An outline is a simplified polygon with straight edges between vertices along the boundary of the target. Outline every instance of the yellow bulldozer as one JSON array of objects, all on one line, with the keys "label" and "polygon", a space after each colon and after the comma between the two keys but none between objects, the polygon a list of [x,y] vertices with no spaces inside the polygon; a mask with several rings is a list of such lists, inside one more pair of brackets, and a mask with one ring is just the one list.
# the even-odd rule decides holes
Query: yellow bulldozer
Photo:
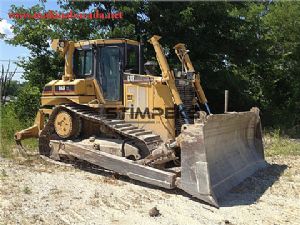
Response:
[{"label": "yellow bulldozer", "polygon": [[[230,112],[222,114],[211,114],[206,98],[200,83],[200,75],[195,70],[191,61],[185,44],[179,43],[173,48],[181,64],[181,68],[171,70],[159,41],[161,37],[154,35],[149,41],[155,49],[157,62],[143,62],[143,45],[139,42],[126,39],[108,39],[86,40],[76,42],[56,39],[52,41],[51,47],[65,57],[64,73],[61,79],[49,82],[43,89],[41,100],[41,107],[38,112],[33,126],[15,134],[15,139],[18,144],[25,138],[38,138],[40,154],[55,160],[70,159],[79,159],[140,181],[168,189],[179,188],[193,196],[217,207],[218,201],[226,192],[259,169],[265,166],[259,110],[255,108],[245,112]],[[156,65],[161,69],[158,73]]]}]

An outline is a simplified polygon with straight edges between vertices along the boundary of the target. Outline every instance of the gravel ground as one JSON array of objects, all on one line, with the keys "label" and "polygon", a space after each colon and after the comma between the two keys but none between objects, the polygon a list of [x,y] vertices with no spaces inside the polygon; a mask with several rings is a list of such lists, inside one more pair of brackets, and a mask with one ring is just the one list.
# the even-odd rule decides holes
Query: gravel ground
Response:
[{"label": "gravel ground", "polygon": [[[270,157],[266,160],[271,164],[268,168],[258,172],[235,188],[220,201],[222,207],[218,209],[202,203],[178,190],[167,191],[139,183],[122,177],[117,179],[110,173],[105,171],[89,172],[71,166],[51,164],[40,159],[34,159],[28,160],[20,158],[14,161],[0,158],[0,224],[116,224],[167,224],[171,225],[180,224],[293,224],[299,224],[300,218],[300,156],[295,156]],[[156,206],[160,213],[159,217],[149,217],[149,210]]]}]

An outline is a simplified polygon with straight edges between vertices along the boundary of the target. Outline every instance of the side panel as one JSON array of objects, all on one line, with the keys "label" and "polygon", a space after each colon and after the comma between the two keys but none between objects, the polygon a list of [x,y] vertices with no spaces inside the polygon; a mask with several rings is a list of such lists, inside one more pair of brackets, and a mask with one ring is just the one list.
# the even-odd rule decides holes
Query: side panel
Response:
[{"label": "side panel", "polygon": [[83,104],[87,104],[92,101],[96,99],[96,97],[94,96],[42,96],[41,99],[41,104],[42,106],[47,105],[57,105],[71,103]]},{"label": "side panel", "polygon": [[54,80],[48,83],[45,87],[42,94],[41,101],[41,105],[55,105],[74,102],[78,104],[86,104],[91,101],[96,99],[96,92],[94,84],[92,79],[74,79],[76,80],[68,81],[58,80]]},{"label": "side panel", "polygon": [[140,128],[150,129],[155,133],[160,135],[164,141],[175,138],[175,133],[174,118],[174,113],[172,110],[170,113],[170,109],[174,109],[174,107],[170,93],[168,90],[166,85],[159,84],[153,85],[149,84],[149,85],[134,83],[125,83],[124,86],[124,106],[129,108],[125,114],[125,120],[132,123],[136,123],[136,126]]}]

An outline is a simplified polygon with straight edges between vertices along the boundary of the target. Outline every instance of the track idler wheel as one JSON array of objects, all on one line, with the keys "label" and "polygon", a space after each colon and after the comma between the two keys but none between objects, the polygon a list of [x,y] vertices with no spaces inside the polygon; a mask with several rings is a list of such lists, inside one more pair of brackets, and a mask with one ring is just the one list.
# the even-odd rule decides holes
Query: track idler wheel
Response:
[{"label": "track idler wheel", "polygon": [[79,117],[70,112],[66,111],[62,110],[64,111],[60,111],[56,116],[54,122],[54,128],[56,133],[60,138],[65,139],[75,138],[80,134],[81,128],[81,121]]}]

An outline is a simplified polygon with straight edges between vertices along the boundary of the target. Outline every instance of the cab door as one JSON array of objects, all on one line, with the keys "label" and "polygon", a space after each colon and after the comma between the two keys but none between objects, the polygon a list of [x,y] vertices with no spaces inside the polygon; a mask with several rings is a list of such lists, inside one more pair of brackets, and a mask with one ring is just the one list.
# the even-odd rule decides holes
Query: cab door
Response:
[{"label": "cab door", "polygon": [[120,47],[114,46],[104,46],[99,48],[99,55],[98,53],[99,61],[99,67],[98,80],[102,88],[105,100],[110,101],[122,101],[123,97],[123,81],[121,78],[123,74],[122,67],[122,62],[121,51]]}]

